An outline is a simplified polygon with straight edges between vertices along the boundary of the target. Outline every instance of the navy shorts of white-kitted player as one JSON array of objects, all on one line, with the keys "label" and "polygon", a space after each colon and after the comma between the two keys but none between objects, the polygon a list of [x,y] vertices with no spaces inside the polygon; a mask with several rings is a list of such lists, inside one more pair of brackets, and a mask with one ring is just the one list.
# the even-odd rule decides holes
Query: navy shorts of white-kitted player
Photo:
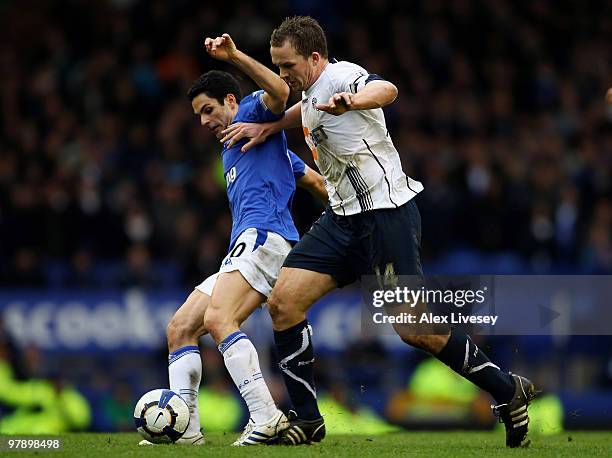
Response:
[{"label": "navy shorts of white-kitted player", "polygon": [[423,275],[420,257],[421,229],[421,218],[416,204],[413,199],[397,208],[379,209],[347,216],[336,215],[329,207],[291,251],[284,262],[283,267],[298,268],[331,275],[340,287],[353,283],[363,275],[379,275],[390,270],[396,275]]}]

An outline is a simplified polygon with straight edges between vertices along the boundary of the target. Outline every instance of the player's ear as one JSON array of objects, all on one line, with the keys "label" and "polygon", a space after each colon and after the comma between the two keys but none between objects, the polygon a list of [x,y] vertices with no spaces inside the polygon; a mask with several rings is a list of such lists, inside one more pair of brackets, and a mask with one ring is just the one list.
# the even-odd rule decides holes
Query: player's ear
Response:
[{"label": "player's ear", "polygon": [[225,101],[228,105],[231,108],[237,105],[237,100],[234,94],[230,93],[226,95],[225,100]]},{"label": "player's ear", "polygon": [[312,61],[313,65],[315,65],[315,66],[319,63],[321,59],[321,55],[317,52],[312,52],[310,57]]}]

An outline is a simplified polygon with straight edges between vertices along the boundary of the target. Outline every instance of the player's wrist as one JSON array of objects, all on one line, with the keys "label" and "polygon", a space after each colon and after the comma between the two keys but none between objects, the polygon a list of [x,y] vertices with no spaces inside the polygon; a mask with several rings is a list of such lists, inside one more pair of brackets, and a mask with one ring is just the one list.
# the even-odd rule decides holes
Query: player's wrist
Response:
[{"label": "player's wrist", "polygon": [[241,51],[237,49],[233,52],[228,54],[228,63],[230,63],[233,65],[237,66],[243,63],[245,59],[246,55]]},{"label": "player's wrist", "polygon": [[283,128],[278,126],[278,122],[272,122],[268,123],[263,123],[262,126],[262,131],[261,135],[265,138],[266,138],[270,135],[282,130],[282,129]]},{"label": "player's wrist", "polygon": [[362,97],[360,97],[359,93],[355,94],[349,94],[350,103],[345,105],[347,111],[352,111],[364,109],[362,107]]}]

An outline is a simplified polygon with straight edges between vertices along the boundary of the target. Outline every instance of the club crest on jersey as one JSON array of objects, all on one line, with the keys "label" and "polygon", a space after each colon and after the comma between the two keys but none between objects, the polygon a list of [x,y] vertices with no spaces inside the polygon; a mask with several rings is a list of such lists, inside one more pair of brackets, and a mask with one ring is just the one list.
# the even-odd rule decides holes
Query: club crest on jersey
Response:
[{"label": "club crest on jersey", "polygon": [[317,111],[321,111],[316,107],[317,103],[317,98],[313,97],[311,101],[312,105],[312,107]]}]

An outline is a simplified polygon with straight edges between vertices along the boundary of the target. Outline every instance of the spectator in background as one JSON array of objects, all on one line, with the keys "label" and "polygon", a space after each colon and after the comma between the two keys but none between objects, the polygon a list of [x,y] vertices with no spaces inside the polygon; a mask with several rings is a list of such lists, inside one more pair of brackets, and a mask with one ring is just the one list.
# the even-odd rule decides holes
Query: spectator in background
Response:
[{"label": "spectator in background", "polygon": [[122,288],[130,288],[135,287],[145,289],[152,289],[161,286],[161,280],[156,273],[152,263],[150,253],[146,246],[141,244],[135,244],[129,248],[117,282]]},{"label": "spectator in background", "polygon": [[[402,96],[385,114],[407,174],[422,177],[427,191],[422,197],[440,210],[423,214],[424,231],[435,234],[436,246],[424,245],[425,264],[459,248],[489,257],[501,252],[511,253],[523,262],[522,273],[547,271],[562,264],[565,272],[610,272],[605,233],[609,228],[594,209],[610,199],[612,148],[612,92],[601,98],[610,84],[609,2],[596,11],[550,0],[521,4],[506,1],[478,4],[471,2],[392,2],[385,0],[367,3],[368,15],[321,1],[315,7],[333,37],[332,57],[363,62],[369,69],[397,82]],[[176,253],[166,247],[194,242],[194,246],[226,246],[228,211],[211,152],[217,148],[213,135],[193,125],[183,99],[186,88],[209,62],[197,61],[200,31],[230,29],[248,38],[254,57],[269,63],[267,40],[260,40],[281,17],[303,11],[303,2],[267,2],[253,9],[248,2],[213,6],[192,0],[177,2],[104,2],[89,6],[43,2],[25,16],[15,2],[3,9],[5,39],[0,47],[0,64],[12,70],[0,76],[0,253],[2,285],[48,285],[48,264],[62,262],[70,273],[70,259],[79,247],[89,247],[92,270],[121,260],[133,244],[146,244],[153,262],[185,261],[185,250]],[[299,196],[295,221],[303,232],[319,209],[308,197]],[[184,232],[190,224],[176,219],[185,214],[195,214],[199,231],[194,240]],[[187,286],[199,261],[191,260],[180,281]],[[390,45],[382,50],[371,37],[383,37]],[[201,256],[222,258],[222,250],[215,249]],[[290,144],[301,145],[303,140],[289,136]],[[72,284],[67,275],[58,284]]]},{"label": "spectator in background", "polygon": [[92,255],[89,250],[82,249],[75,252],[70,259],[70,269],[64,285],[68,288],[94,288],[100,285],[94,268],[94,263]]},{"label": "spectator in background", "polygon": [[12,265],[9,265],[4,281],[5,286],[17,288],[32,287],[44,287],[46,284],[46,280],[40,264],[40,260],[36,253],[33,249],[25,248],[18,248],[17,252],[13,255]]}]

